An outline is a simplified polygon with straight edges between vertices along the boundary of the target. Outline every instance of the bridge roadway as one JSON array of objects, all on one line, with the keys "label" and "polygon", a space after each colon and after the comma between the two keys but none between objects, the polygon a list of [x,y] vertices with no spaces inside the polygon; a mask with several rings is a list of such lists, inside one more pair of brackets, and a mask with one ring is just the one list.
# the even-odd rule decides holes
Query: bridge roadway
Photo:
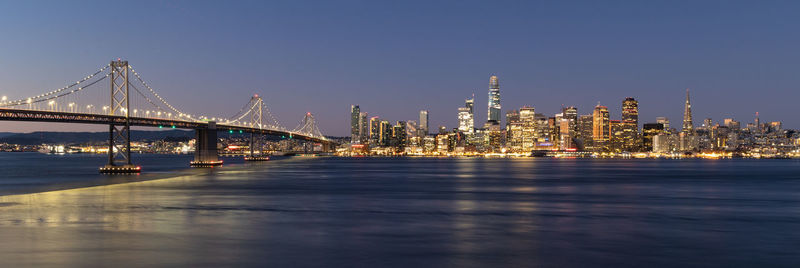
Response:
[{"label": "bridge roadway", "polygon": [[[61,112],[34,110],[0,108],[0,121],[18,121],[41,122],[70,123],[113,125],[125,125],[125,116]],[[208,122],[178,120],[157,118],[141,117],[129,117],[130,126],[158,127],[161,126],[165,127],[183,129],[190,129],[195,130],[208,128]],[[245,133],[253,133],[262,135],[285,136],[295,139],[308,141],[330,145],[331,141],[298,133],[288,131],[265,129],[223,124],[216,122],[216,129],[219,131],[241,131]]]}]

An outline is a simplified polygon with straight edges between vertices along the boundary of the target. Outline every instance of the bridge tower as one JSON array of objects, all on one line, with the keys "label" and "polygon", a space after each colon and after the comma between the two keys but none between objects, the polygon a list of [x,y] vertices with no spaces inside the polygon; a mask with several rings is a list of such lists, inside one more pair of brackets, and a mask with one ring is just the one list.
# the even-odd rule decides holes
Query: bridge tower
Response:
[{"label": "bridge tower", "polygon": [[139,173],[141,168],[132,164],[131,160],[130,129],[130,125],[129,110],[130,106],[129,95],[129,62],[118,59],[117,61],[111,61],[110,66],[110,77],[111,103],[108,115],[113,116],[124,116],[122,120],[113,120],[109,127],[108,163],[99,169],[101,173]]},{"label": "bridge tower", "polygon": [[[257,94],[251,98],[249,105],[250,109],[250,127],[255,128],[262,130],[264,129],[263,122],[263,99]],[[261,141],[262,135],[258,134],[251,132],[250,134],[249,155],[245,157],[245,161],[265,161],[269,160],[269,157],[263,155],[262,145]],[[258,147],[259,151],[262,155],[256,155],[255,152],[256,147]]]}]

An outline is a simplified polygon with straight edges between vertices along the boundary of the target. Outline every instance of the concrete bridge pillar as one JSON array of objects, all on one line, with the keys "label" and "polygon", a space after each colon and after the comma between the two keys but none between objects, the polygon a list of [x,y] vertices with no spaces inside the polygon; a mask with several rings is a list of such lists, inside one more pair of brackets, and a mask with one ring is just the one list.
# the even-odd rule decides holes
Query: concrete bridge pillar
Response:
[{"label": "concrete bridge pillar", "polygon": [[210,167],[222,165],[223,161],[219,160],[217,146],[217,131],[215,122],[208,122],[208,127],[204,129],[196,129],[196,139],[194,161],[190,162],[192,167]]}]

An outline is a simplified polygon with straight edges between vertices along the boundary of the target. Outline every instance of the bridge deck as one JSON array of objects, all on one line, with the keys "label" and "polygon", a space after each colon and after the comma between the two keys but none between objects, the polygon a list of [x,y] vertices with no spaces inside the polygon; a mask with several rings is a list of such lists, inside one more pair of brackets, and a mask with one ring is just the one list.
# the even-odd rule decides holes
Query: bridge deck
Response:
[{"label": "bridge deck", "polygon": [[[115,125],[125,125],[126,116],[62,112],[18,109],[12,109],[0,108],[0,121],[18,121],[41,122],[70,123],[92,124]],[[166,127],[182,129],[203,129],[208,128],[208,123],[204,122],[144,117],[129,117],[130,125],[133,126],[156,127]],[[285,136],[295,139],[303,140],[321,143],[332,143],[331,141],[298,133],[294,133],[289,131],[268,129],[263,129],[241,126],[216,123],[216,128],[221,131],[240,131],[246,133],[253,133],[262,135]]]}]

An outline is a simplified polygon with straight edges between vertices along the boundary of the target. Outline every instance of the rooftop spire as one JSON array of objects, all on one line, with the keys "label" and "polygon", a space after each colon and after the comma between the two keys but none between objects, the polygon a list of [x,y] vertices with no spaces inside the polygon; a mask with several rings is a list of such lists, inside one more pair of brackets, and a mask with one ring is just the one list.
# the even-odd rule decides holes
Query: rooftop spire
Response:
[{"label": "rooftop spire", "polygon": [[687,88],[686,91],[686,98],[684,115],[683,122],[682,131],[687,132],[692,132],[693,130],[692,114],[691,109],[690,99],[689,88]]}]

